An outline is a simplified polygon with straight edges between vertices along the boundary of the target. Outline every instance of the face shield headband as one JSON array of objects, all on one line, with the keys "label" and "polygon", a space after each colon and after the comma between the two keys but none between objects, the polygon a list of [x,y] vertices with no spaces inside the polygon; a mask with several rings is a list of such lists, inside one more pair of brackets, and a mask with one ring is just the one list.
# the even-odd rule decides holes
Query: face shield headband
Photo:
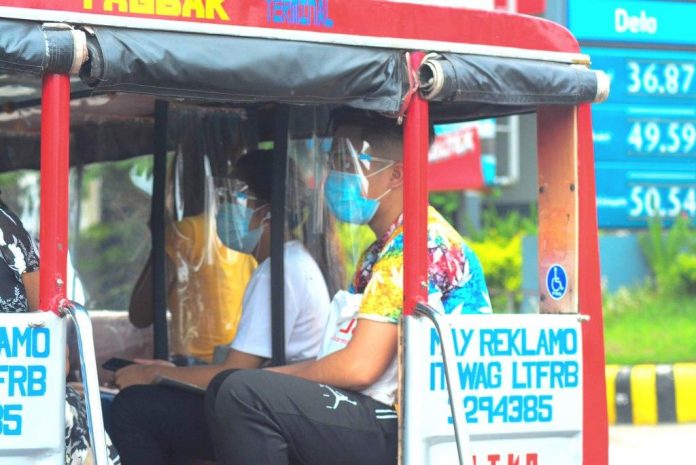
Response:
[{"label": "face shield headband", "polygon": [[[381,199],[391,191],[390,188],[375,199],[367,198],[369,187],[369,178],[393,166],[396,162],[372,156],[370,144],[363,141],[360,146],[361,150],[356,150],[349,138],[339,138],[333,140],[329,161],[330,169],[324,185],[324,194],[330,210],[340,221],[356,224],[366,224],[373,218],[379,207]],[[381,164],[385,165],[378,168],[374,165]]]}]

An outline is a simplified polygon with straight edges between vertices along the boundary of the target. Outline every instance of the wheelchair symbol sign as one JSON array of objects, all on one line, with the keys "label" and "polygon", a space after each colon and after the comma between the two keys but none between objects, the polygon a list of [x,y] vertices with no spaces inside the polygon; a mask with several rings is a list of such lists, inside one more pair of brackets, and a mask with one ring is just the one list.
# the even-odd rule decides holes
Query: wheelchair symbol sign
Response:
[{"label": "wheelchair symbol sign", "polygon": [[547,291],[553,300],[559,300],[564,297],[567,291],[567,275],[565,269],[556,263],[549,268],[546,278]]}]

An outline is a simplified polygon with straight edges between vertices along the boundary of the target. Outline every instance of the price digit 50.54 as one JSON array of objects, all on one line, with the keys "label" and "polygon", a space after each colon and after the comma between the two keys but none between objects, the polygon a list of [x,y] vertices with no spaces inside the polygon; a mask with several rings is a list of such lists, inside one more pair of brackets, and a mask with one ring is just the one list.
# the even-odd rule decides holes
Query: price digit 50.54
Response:
[{"label": "price digit 50.54", "polygon": [[673,218],[683,213],[696,218],[696,187],[691,187],[685,188],[677,186],[669,187],[666,191],[666,201],[663,201],[663,196],[662,192],[658,187],[652,186],[632,186],[630,193],[631,208],[628,213],[630,217],[636,218],[649,217],[668,217]]}]

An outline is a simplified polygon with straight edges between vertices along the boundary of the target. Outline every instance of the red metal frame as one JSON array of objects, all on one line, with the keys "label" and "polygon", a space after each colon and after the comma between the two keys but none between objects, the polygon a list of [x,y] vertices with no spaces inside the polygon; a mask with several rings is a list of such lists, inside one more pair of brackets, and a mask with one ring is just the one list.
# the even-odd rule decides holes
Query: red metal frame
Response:
[{"label": "red metal frame", "polygon": [[[577,162],[578,158],[577,135],[577,108],[573,106],[542,106],[537,108],[537,142],[538,204],[538,279],[540,292],[539,313],[578,313],[577,296],[577,263],[579,235],[578,228]],[[567,280],[565,295],[558,299],[554,299],[547,288],[547,274],[553,265],[560,265],[565,271]]]},{"label": "red metal frame", "polygon": [[[590,465],[608,465],[608,430],[605,385],[602,301],[601,297],[597,218],[595,200],[595,186],[591,115],[589,103],[577,108],[577,141],[578,219],[580,239],[578,249],[578,305],[580,312],[591,317],[583,326],[583,463]],[[427,178],[428,103],[417,97],[412,101],[408,110],[404,136],[404,229],[409,232],[404,235],[404,267],[415,272],[404,273],[404,315],[412,314],[415,302],[427,300],[427,290],[424,285],[427,281],[427,191],[420,181]],[[411,67],[417,67],[423,54],[413,54]]]},{"label": "red metal frame", "polygon": [[594,165],[591,112],[589,103],[578,107],[578,179],[579,213],[579,255],[578,259],[579,311],[590,316],[590,321],[583,325],[583,454],[584,463],[590,465],[606,465],[608,461],[608,433],[605,373],[605,360],[598,238]]},{"label": "red metal frame", "polygon": [[58,314],[62,301],[66,299],[66,272],[68,243],[69,126],[70,90],[69,75],[48,74],[43,78],[41,128],[41,170],[40,249],[41,262],[40,275],[40,309]]},{"label": "red metal frame", "polygon": [[[404,130],[404,230],[409,232],[404,235],[404,269],[408,269],[410,273],[404,273],[404,315],[412,315],[417,302],[427,302],[427,214],[428,196],[427,181],[429,134],[429,124],[428,103],[416,92],[413,96],[407,111]],[[424,57],[424,52],[413,52],[410,57],[411,72],[416,72]]]},{"label": "red metal frame", "polygon": [[[514,0],[516,10],[515,11],[519,13],[531,15],[542,15],[546,10],[546,0]],[[494,3],[496,8],[510,11],[510,4],[513,0],[495,0]]]}]

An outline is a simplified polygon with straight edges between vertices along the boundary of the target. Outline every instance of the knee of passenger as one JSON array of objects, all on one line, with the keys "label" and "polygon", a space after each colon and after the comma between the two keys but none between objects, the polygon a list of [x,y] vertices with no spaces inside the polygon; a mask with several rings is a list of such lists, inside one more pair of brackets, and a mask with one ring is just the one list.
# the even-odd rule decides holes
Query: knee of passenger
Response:
[{"label": "knee of passenger", "polygon": [[138,385],[133,385],[122,390],[116,395],[112,402],[111,409],[111,415],[113,424],[118,424],[134,412],[141,412],[144,406],[149,404],[148,397],[148,386]]},{"label": "knee of passenger", "polygon": [[207,394],[215,397],[219,391],[220,387],[225,380],[234,373],[241,370],[237,369],[229,369],[231,370],[226,370],[219,373],[213,377],[208,386],[207,390]]},{"label": "knee of passenger", "polygon": [[233,404],[239,401],[243,402],[249,400],[251,395],[258,390],[259,383],[263,383],[264,373],[262,370],[235,370],[222,373],[216,376],[211,382],[207,394],[207,405],[212,408],[222,402],[228,405]]}]

